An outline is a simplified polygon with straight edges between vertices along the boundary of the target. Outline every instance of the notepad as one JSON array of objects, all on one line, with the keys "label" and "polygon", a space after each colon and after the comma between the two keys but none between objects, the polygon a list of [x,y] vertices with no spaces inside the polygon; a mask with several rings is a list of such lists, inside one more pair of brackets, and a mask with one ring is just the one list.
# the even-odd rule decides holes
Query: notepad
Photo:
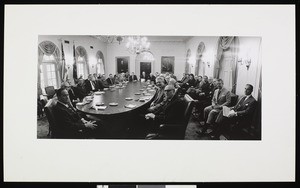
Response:
[{"label": "notepad", "polygon": [[223,106],[223,116],[228,117],[230,113],[231,114],[234,113],[234,110],[230,110],[230,108],[226,106]]}]

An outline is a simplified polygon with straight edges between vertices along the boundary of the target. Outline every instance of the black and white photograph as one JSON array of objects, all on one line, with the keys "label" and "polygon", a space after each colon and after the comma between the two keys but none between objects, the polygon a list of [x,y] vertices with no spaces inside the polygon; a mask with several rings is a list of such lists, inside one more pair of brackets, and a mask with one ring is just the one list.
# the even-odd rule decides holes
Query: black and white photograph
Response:
[{"label": "black and white photograph", "polygon": [[250,182],[295,181],[296,97],[295,9],[295,5],[225,5],[221,4],[193,5],[74,5],[20,5],[5,5],[4,18],[4,74],[3,162],[4,182],[70,182],[75,183],[86,182],[102,188],[124,185],[131,185],[137,188],[148,188],[150,184],[166,187],[182,184],[191,185],[210,182]]},{"label": "black and white photograph", "polygon": [[[48,35],[40,35],[38,47],[38,103],[37,138],[86,139],[143,139],[198,140],[261,140],[261,104],[262,82],[261,37],[225,36],[206,37],[198,36],[146,36],[86,35],[82,36]],[[130,80],[129,65],[133,75],[143,72],[138,80]],[[150,67],[148,72],[143,69],[143,63],[149,63]],[[170,53],[174,56],[163,56]],[[174,73],[174,63],[177,67]]]}]

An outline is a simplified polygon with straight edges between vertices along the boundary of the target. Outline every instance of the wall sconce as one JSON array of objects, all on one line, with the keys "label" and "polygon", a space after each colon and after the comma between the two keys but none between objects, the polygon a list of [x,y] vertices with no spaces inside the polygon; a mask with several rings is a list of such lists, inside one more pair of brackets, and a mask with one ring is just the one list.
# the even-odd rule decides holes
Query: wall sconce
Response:
[{"label": "wall sconce", "polygon": [[251,59],[247,59],[246,61],[245,59],[245,64],[247,68],[248,71],[251,64]]},{"label": "wall sconce", "polygon": [[241,64],[239,65],[243,65],[243,63],[242,58],[240,58],[236,61],[239,63]]},{"label": "wall sconce", "polygon": [[208,60],[207,65],[210,69],[210,62]]}]

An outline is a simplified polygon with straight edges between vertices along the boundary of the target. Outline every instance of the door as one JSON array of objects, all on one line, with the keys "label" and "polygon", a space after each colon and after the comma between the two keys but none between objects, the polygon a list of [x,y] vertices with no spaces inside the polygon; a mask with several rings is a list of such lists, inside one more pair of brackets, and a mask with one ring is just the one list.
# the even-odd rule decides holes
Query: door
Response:
[{"label": "door", "polygon": [[149,75],[151,72],[151,62],[140,62],[140,76],[144,70],[145,74],[146,72],[146,75]]}]

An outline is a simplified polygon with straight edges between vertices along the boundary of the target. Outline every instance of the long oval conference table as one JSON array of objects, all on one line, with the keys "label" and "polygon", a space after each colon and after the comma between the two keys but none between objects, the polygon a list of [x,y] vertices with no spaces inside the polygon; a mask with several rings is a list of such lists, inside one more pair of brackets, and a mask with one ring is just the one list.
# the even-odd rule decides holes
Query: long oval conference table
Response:
[{"label": "long oval conference table", "polygon": [[120,85],[111,86],[103,91],[99,91],[95,92],[91,95],[85,97],[82,102],[76,104],[76,108],[81,112],[86,114],[97,118],[104,122],[104,126],[106,133],[105,138],[112,138],[116,139],[120,138],[134,138],[129,136],[127,130],[132,127],[132,125],[136,123],[135,119],[141,118],[141,114],[145,113],[145,111],[149,105],[153,98],[156,91],[153,85],[146,82],[130,82],[124,83]]}]

